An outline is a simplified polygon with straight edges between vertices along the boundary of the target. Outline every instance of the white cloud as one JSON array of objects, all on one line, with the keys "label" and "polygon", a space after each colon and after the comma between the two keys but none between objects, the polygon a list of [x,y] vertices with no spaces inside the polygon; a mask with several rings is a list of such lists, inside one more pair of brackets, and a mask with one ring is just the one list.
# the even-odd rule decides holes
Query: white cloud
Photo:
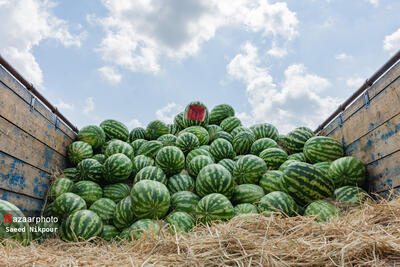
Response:
[{"label": "white cloud", "polygon": [[347,60],[352,59],[352,56],[345,53],[340,53],[336,55],[335,54],[335,59],[340,60]]},{"label": "white cloud", "polygon": [[140,121],[136,119],[133,119],[127,123],[126,124],[128,128],[144,127],[143,126],[143,125]]},{"label": "white cloud", "polygon": [[92,97],[87,97],[89,98],[86,98],[85,102],[85,106],[83,110],[83,113],[87,116],[91,115],[89,114],[94,111],[95,105]]},{"label": "white cloud", "polygon": [[[166,56],[173,59],[182,59],[197,53],[203,43],[213,38],[217,30],[225,26],[231,26],[244,29],[248,31],[262,33],[263,38],[271,37],[277,43],[282,40],[286,42],[294,39],[298,34],[297,30],[298,20],[295,13],[290,10],[285,2],[270,3],[266,0],[207,0],[203,1],[193,0],[143,0],[132,2],[125,0],[102,0],[103,4],[109,12],[108,16],[104,18],[97,18],[91,14],[86,20],[94,24],[100,24],[105,32],[105,36],[102,40],[98,49],[104,61],[122,66],[132,71],[138,71],[156,73],[161,69],[159,61],[161,56]],[[278,50],[281,56],[283,50],[275,49],[271,53],[276,55]]]},{"label": "white cloud", "polygon": [[156,118],[166,123],[173,123],[173,118],[174,120],[175,115],[182,111],[183,107],[173,102],[171,102],[162,108],[156,111]]},{"label": "white cloud", "polygon": [[366,80],[360,77],[351,77],[346,80],[346,85],[351,88],[354,89],[358,89],[364,82]]},{"label": "white cloud", "polygon": [[98,70],[102,77],[108,81],[113,84],[117,84],[120,83],[122,78],[121,74],[119,74],[115,68],[109,66],[105,66],[98,69]]},{"label": "white cloud", "polygon": [[274,42],[271,49],[267,51],[267,54],[274,57],[281,58],[287,55],[288,53],[288,51],[286,47],[281,47],[277,46]]},{"label": "white cloud", "polygon": [[379,0],[365,0],[367,1],[375,7],[378,7],[379,5]]},{"label": "white cloud", "polygon": [[58,109],[63,110],[73,111],[74,109],[74,105],[72,104],[65,103],[64,101],[60,100],[58,104],[55,104],[55,105]]},{"label": "white cloud", "polygon": [[391,34],[386,36],[383,43],[384,43],[384,47],[383,45],[384,50],[389,51],[392,55],[400,49],[400,27],[398,30]]},{"label": "white cloud", "polygon": [[287,132],[299,125],[304,125],[310,127],[315,127],[333,111],[339,105],[339,100],[335,98],[321,96],[321,93],[326,89],[331,86],[330,82],[326,79],[308,72],[304,65],[300,64],[294,64],[288,67],[284,73],[285,78],[283,82],[276,84],[267,69],[259,66],[261,62],[257,49],[252,44],[248,43],[243,46],[243,53],[236,55],[228,65],[227,70],[228,74],[234,78],[243,82],[246,86],[247,99],[252,108],[250,114],[240,114],[241,118],[250,123],[261,122],[270,122],[277,126],[281,132]]},{"label": "white cloud", "polygon": [[51,13],[51,9],[56,5],[52,1],[48,0],[43,1],[35,0],[1,0],[0,16],[1,20],[0,27],[0,53],[28,80],[35,85],[40,87],[43,81],[43,74],[32,52],[33,47],[39,45],[42,40],[50,38],[58,40],[63,45],[67,47],[71,46],[75,46],[79,47],[84,34],[78,36],[70,33],[67,22],[58,18]]}]

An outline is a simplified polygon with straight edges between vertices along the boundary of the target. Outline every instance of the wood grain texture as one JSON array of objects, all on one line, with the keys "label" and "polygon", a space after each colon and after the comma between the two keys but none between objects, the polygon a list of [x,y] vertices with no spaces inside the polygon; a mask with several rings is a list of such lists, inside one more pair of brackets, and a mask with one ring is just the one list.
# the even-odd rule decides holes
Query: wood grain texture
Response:
[{"label": "wood grain texture", "polygon": [[39,199],[33,198],[23,195],[1,189],[0,190],[0,199],[5,200],[15,205],[23,212],[25,216],[40,216],[41,211],[44,201]]},{"label": "wood grain texture", "polygon": [[371,188],[370,189],[374,192],[381,192],[390,189],[394,187],[400,186],[400,150],[394,153],[387,156],[371,163],[367,165],[368,178],[371,184]]}]

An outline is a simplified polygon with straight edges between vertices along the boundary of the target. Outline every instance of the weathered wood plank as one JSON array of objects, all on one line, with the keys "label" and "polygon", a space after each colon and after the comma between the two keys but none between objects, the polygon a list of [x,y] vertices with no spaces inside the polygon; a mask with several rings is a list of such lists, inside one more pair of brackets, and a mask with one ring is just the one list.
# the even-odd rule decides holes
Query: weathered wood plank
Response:
[{"label": "weathered wood plank", "polygon": [[1,189],[0,190],[0,199],[5,200],[17,206],[25,215],[26,216],[40,216],[40,214],[44,201],[19,194]]},{"label": "weathered wood plank", "polygon": [[367,165],[367,169],[369,180],[372,186],[371,190],[374,192],[381,192],[395,187],[400,186],[400,150],[390,155],[373,162]]},{"label": "weathered wood plank", "polygon": [[66,167],[66,158],[46,145],[45,145],[22,130],[4,119],[0,117],[0,151],[12,156],[40,169],[46,172],[51,173]]},{"label": "weathered wood plank", "polygon": [[19,193],[36,198],[40,199],[44,199],[46,195],[50,181],[50,174],[29,165],[22,161],[8,155],[4,153],[0,152],[0,189],[4,189],[12,192]]},{"label": "weathered wood plank", "polygon": [[30,108],[30,106],[8,88],[0,83],[0,116],[6,119],[47,145],[65,156],[69,145],[73,140],[61,131],[56,129],[56,127],[48,121],[35,110]]},{"label": "weathered wood plank", "polygon": [[383,198],[388,200],[392,200],[398,196],[399,196],[400,192],[400,187],[398,187],[391,189],[387,190],[377,193],[376,194]]}]

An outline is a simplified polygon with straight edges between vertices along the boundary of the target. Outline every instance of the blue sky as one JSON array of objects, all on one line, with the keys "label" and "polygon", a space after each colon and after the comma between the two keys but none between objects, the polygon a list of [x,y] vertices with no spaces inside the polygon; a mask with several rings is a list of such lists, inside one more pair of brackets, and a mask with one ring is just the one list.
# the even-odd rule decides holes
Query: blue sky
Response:
[{"label": "blue sky", "polygon": [[314,128],[384,63],[400,46],[400,21],[396,10],[400,10],[400,0],[290,0],[286,1],[258,0],[135,0],[71,1],[0,0],[0,16],[2,20],[0,27],[0,53],[30,81],[78,127],[100,123],[103,119],[114,118],[127,124],[129,128],[143,126],[156,118],[170,123],[174,115],[183,110],[186,104],[194,100],[201,100],[210,108],[221,103],[229,103],[235,108],[237,115],[245,125],[261,122],[274,123],[283,134],[300,124]]}]

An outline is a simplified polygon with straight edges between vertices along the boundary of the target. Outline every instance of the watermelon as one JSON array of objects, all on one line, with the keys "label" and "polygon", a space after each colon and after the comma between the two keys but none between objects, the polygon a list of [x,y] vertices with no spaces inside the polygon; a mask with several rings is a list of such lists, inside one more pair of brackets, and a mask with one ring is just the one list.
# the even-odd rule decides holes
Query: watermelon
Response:
[{"label": "watermelon", "polygon": [[119,140],[114,140],[110,142],[105,150],[105,154],[106,158],[110,157],[112,155],[119,153],[125,154],[130,159],[134,157],[134,153],[133,149],[131,145],[123,141]]},{"label": "watermelon", "polygon": [[134,156],[140,155],[138,153],[141,146],[147,143],[149,141],[142,139],[138,139],[136,140],[131,143],[131,147],[133,148]]},{"label": "watermelon", "polygon": [[280,166],[280,165],[286,161],[288,157],[287,153],[283,150],[279,148],[269,148],[262,151],[259,156],[261,158],[265,161],[269,170],[277,170]]},{"label": "watermelon", "polygon": [[283,173],[283,182],[285,186],[285,191],[291,195],[297,203],[303,206],[315,200],[326,198],[332,196],[334,189],[334,185],[332,179],[322,170],[310,164],[302,162],[294,162],[285,169]]},{"label": "watermelon", "polygon": [[163,148],[163,143],[159,142],[161,141],[152,140],[143,144],[139,149],[137,153],[137,155],[143,155],[154,159],[160,149]]},{"label": "watermelon", "polygon": [[80,130],[77,136],[77,140],[85,142],[92,146],[93,149],[97,149],[102,147],[105,142],[106,136],[102,128],[97,126],[91,125],[85,127]]},{"label": "watermelon", "polygon": [[127,184],[121,183],[117,183],[115,184],[111,184],[104,187],[103,192],[103,197],[106,198],[113,200],[116,204],[117,203],[126,197],[130,195],[130,188]]},{"label": "watermelon", "polygon": [[183,170],[185,163],[185,158],[184,154],[178,147],[170,146],[166,146],[159,150],[156,156],[155,163],[156,161],[156,166],[160,167],[168,177],[179,173]]},{"label": "watermelon", "polygon": [[250,151],[251,147],[255,140],[255,137],[253,133],[249,130],[250,131],[244,131],[237,133],[234,137],[232,145],[233,144],[234,151],[239,155],[248,154]]},{"label": "watermelon", "polygon": [[288,156],[288,160],[295,160],[303,162],[306,162],[307,160],[303,152],[298,152],[300,153],[295,153]]},{"label": "watermelon", "polygon": [[142,180],[134,185],[131,191],[131,195],[134,215],[138,218],[147,218],[152,219],[157,218],[161,218],[166,215],[170,206],[170,194],[166,186],[160,182],[149,180]]},{"label": "watermelon", "polygon": [[168,133],[174,135],[175,135],[181,130],[179,129],[173,124],[167,124],[168,129]]},{"label": "watermelon", "polygon": [[165,221],[170,227],[170,229],[172,233],[177,232],[190,232],[195,225],[195,221],[193,217],[187,213],[185,212],[177,211],[179,212],[174,212],[168,215]]},{"label": "watermelon", "polygon": [[120,234],[120,238],[130,240],[128,241],[138,240],[145,231],[146,231],[153,235],[158,235],[160,231],[160,227],[158,223],[154,220],[148,219],[141,219],[134,223],[129,227],[123,230]]},{"label": "watermelon", "polygon": [[114,212],[116,207],[116,203],[112,200],[108,198],[101,198],[97,200],[90,206],[89,210],[90,210],[96,213],[103,221],[105,223],[111,222],[114,216]]},{"label": "watermelon", "polygon": [[104,154],[97,154],[93,156],[92,159],[97,160],[100,164],[104,164],[104,163],[106,159],[106,158]]},{"label": "watermelon", "polygon": [[346,203],[352,205],[358,205],[362,203],[369,197],[367,192],[364,190],[358,187],[354,186],[344,186],[339,188],[334,191],[335,200],[341,202]]},{"label": "watermelon", "polygon": [[366,174],[365,167],[361,161],[354,157],[349,156],[340,158],[332,162],[329,168],[328,172],[334,183],[336,188],[338,188],[346,185],[353,186],[362,186],[365,180]]},{"label": "watermelon", "polygon": [[296,160],[286,160],[284,163],[283,162],[279,168],[279,171],[284,171],[287,167],[288,166],[292,163],[295,162],[299,162]]},{"label": "watermelon", "polygon": [[191,160],[197,156],[202,155],[207,156],[213,159],[213,157],[209,151],[199,148],[198,148],[189,152],[186,157],[186,166],[188,166],[189,165]]},{"label": "watermelon", "polygon": [[132,173],[133,177],[142,169],[145,167],[152,166],[154,165],[154,161],[153,159],[143,155],[137,155],[132,161]]},{"label": "watermelon", "polygon": [[174,193],[171,198],[171,209],[174,211],[182,211],[186,212],[190,214],[194,213],[196,205],[200,201],[200,197],[193,193],[194,192],[186,191],[180,191],[175,193]]},{"label": "watermelon", "polygon": [[208,141],[212,141],[215,134],[223,130],[222,129],[220,126],[216,125],[209,125],[206,127],[209,135],[209,139],[211,139]]},{"label": "watermelon", "polygon": [[[332,162],[328,161],[324,161],[326,162],[320,162],[313,164],[314,166],[322,169],[327,172],[329,172],[330,166]],[[328,174],[329,176],[329,173]]]},{"label": "watermelon", "polygon": [[63,221],[61,228],[61,238],[66,241],[84,241],[97,236],[100,236],[103,229],[103,223],[101,219],[95,212],[88,210],[79,210],[70,215],[69,215],[67,219]]},{"label": "watermelon", "polygon": [[311,133],[307,131],[296,128],[296,129],[290,132],[286,135],[284,139],[285,145],[288,151],[292,152],[290,153],[295,153],[302,152],[305,144],[307,140],[315,136],[314,133]]},{"label": "watermelon", "polygon": [[[23,245],[29,245],[32,239],[32,236],[30,230],[29,224],[26,222],[22,222],[14,221],[13,218],[17,217],[21,218],[25,218],[25,217],[21,210],[13,204],[5,200],[0,200],[0,241],[6,239],[10,239],[15,240],[19,242]],[[17,232],[6,231],[7,227],[21,229],[21,232],[15,231]],[[6,219],[12,220],[9,224]]]},{"label": "watermelon", "polygon": [[271,170],[273,171],[268,171],[262,175],[259,184],[267,194],[271,192],[277,191],[281,191],[285,192],[285,187],[283,183],[283,172],[275,170]]},{"label": "watermelon", "polygon": [[237,127],[242,125],[241,120],[235,117],[227,117],[229,118],[225,118],[220,124],[220,125],[224,132],[230,133]]},{"label": "watermelon", "polygon": [[275,140],[268,138],[260,138],[253,143],[250,149],[251,154],[258,156],[264,150],[270,148],[279,148],[279,147]]},{"label": "watermelon", "polygon": [[223,159],[218,162],[218,164],[219,164],[226,168],[231,174],[232,175],[233,175],[233,171],[235,166],[235,161],[231,159]]},{"label": "watermelon", "polygon": [[178,135],[177,141],[176,142],[176,146],[182,150],[182,151],[185,155],[189,153],[190,151],[195,149],[199,147],[200,145],[199,141],[196,135],[193,134],[188,132],[184,132],[184,133]]},{"label": "watermelon", "polygon": [[187,105],[184,112],[183,117],[183,123],[185,127],[186,128],[192,126],[202,126],[204,127],[208,125],[209,118],[208,117],[208,110],[206,106],[202,103],[198,101],[194,101]]},{"label": "watermelon", "polygon": [[210,146],[208,145],[203,145],[198,148],[201,149],[208,151],[206,152],[210,152]]},{"label": "watermelon", "polygon": [[304,153],[309,162],[314,163],[326,161],[333,161],[341,157],[343,157],[344,153],[342,146],[338,141],[332,138],[323,136],[316,136],[311,138],[305,143],[304,148]]},{"label": "watermelon", "polygon": [[194,134],[198,138],[200,146],[201,145],[206,145],[208,144],[210,139],[209,136],[208,131],[204,128],[200,126],[193,126],[186,128],[179,133],[181,134],[187,132]]},{"label": "watermelon", "polygon": [[75,168],[67,168],[63,170],[60,176],[61,177],[67,178],[71,180],[72,181],[76,181],[77,179],[77,169]]},{"label": "watermelon", "polygon": [[235,204],[249,203],[251,204],[257,202],[265,195],[264,190],[260,186],[253,184],[242,184],[237,186],[236,185],[233,195],[232,199],[232,203]]},{"label": "watermelon", "polygon": [[32,235],[32,239],[44,239],[51,238],[51,237],[55,238],[58,236],[56,236],[59,231],[60,225],[56,222],[52,221],[46,222],[48,221],[40,221],[40,222],[32,224],[30,228],[30,231]]},{"label": "watermelon", "polygon": [[252,155],[245,155],[237,161],[233,170],[233,176],[235,180],[238,184],[258,184],[261,177],[267,170],[267,166],[265,162],[260,158],[256,156]]},{"label": "watermelon", "polygon": [[257,124],[250,127],[250,128],[253,132],[255,136],[256,140],[263,138],[268,138],[278,141],[279,138],[279,134],[277,128],[271,124],[267,123],[260,123],[262,124]]},{"label": "watermelon", "polygon": [[220,138],[218,138],[211,143],[210,148],[210,152],[213,157],[214,157],[215,161],[219,161],[226,158],[230,159],[234,159],[235,153],[233,147],[230,142],[224,139]]},{"label": "watermelon", "polygon": [[109,140],[116,139],[118,139],[125,142],[128,141],[129,135],[129,131],[127,127],[122,123],[116,120],[110,119],[102,121],[100,125],[100,126],[103,130],[106,136]]},{"label": "watermelon", "polygon": [[219,193],[226,196],[226,197],[231,198],[233,194],[234,190],[234,179],[227,169],[225,169],[222,165],[216,164],[210,164],[201,169],[197,177],[196,182],[196,191],[199,196],[202,197],[212,193]]},{"label": "watermelon", "polygon": [[246,155],[238,155],[234,157],[233,160],[235,161],[235,165],[237,161],[241,159],[241,158],[245,156]]},{"label": "watermelon", "polygon": [[180,191],[192,191],[193,193],[195,186],[195,180],[188,175],[184,174],[178,174],[173,176],[168,180],[167,186],[171,194],[173,194]]},{"label": "watermelon", "polygon": [[103,228],[101,236],[104,240],[109,241],[113,240],[115,238],[119,235],[119,231],[118,230],[115,226],[111,225],[103,225]]},{"label": "watermelon", "polygon": [[219,139],[219,138],[227,140],[228,142],[232,144],[233,142],[233,137],[230,133],[223,131],[219,131],[221,132],[216,133],[213,138],[211,143],[215,140]]},{"label": "watermelon", "polygon": [[167,177],[161,168],[154,166],[147,166],[149,167],[145,167],[138,172],[134,179],[134,184],[138,183],[139,181],[146,180],[151,180],[160,182],[166,185],[167,183]]},{"label": "watermelon", "polygon": [[110,143],[115,140],[119,140],[117,139],[111,139],[113,140],[109,140],[105,142],[101,148],[101,151],[100,151],[103,155],[105,152],[105,151]]},{"label": "watermelon", "polygon": [[197,177],[198,174],[202,168],[206,166],[214,163],[214,160],[208,156],[200,155],[192,159],[187,167],[187,169],[189,173],[192,177]]},{"label": "watermelon", "polygon": [[322,200],[318,200],[309,204],[305,210],[304,215],[316,216],[315,221],[320,222],[325,222],[330,220],[334,216],[339,214],[338,210],[335,206],[328,202]]},{"label": "watermelon", "polygon": [[231,203],[227,197],[221,194],[217,193],[213,193],[203,197],[196,206],[195,212],[199,220],[203,223],[207,223],[219,220],[227,220],[231,219],[234,215],[234,209]]},{"label": "watermelon", "polygon": [[92,158],[93,154],[93,150],[91,146],[87,143],[80,141],[75,141],[69,146],[67,155],[70,162],[75,166],[81,161],[84,159]]},{"label": "watermelon", "polygon": [[144,128],[140,127],[133,128],[129,135],[129,142],[131,143],[136,140],[141,139],[147,139],[146,134],[146,132]]},{"label": "watermelon", "polygon": [[218,125],[225,119],[229,117],[233,117],[235,115],[235,111],[234,110],[230,105],[226,104],[221,104],[216,106],[211,110],[209,118],[209,123]]},{"label": "watermelon", "polygon": [[96,183],[91,181],[80,181],[76,183],[71,187],[71,192],[83,198],[88,206],[92,205],[92,204],[103,196],[103,191],[101,187]]},{"label": "watermelon", "polygon": [[113,220],[113,224],[119,229],[123,229],[127,227],[132,224],[135,220],[136,219],[133,212],[133,205],[132,200],[130,196],[127,196],[119,202],[117,203],[114,211]]},{"label": "watermelon", "polygon": [[147,126],[146,130],[145,135],[149,140],[155,140],[161,136],[165,134],[168,134],[169,131],[167,125],[163,122],[159,120],[155,120],[155,121],[150,122]]},{"label": "watermelon", "polygon": [[299,126],[301,127],[297,127],[296,129],[305,131],[311,133],[309,134],[314,134],[315,135],[314,131],[313,130],[309,128],[304,126]]},{"label": "watermelon", "polygon": [[103,166],[103,170],[104,178],[108,183],[113,183],[125,180],[129,177],[132,171],[132,162],[126,155],[119,153],[117,153],[107,158]]},{"label": "watermelon", "polygon": [[234,128],[230,134],[231,134],[234,139],[236,135],[242,132],[248,132],[252,134],[254,136],[253,132],[248,128],[243,126],[239,126],[235,128]]},{"label": "watermelon", "polygon": [[46,206],[43,212],[43,216],[46,217],[57,217],[58,220],[62,219],[64,215],[55,205],[55,202],[53,202],[51,203],[46,205]]},{"label": "watermelon", "polygon": [[48,198],[53,201],[59,196],[64,193],[69,192],[70,192],[73,183],[70,179],[61,177],[61,178],[56,179],[52,184],[48,192]]},{"label": "watermelon", "polygon": [[174,146],[176,143],[177,137],[175,135],[171,134],[165,134],[161,136],[156,140],[159,141],[164,145],[162,146]]},{"label": "watermelon", "polygon": [[257,205],[261,213],[265,215],[269,215],[270,212],[278,212],[290,217],[290,216],[294,216],[296,213],[297,208],[296,207],[296,203],[291,196],[284,192],[280,191],[276,191],[269,193],[262,197],[258,203]]},{"label": "watermelon", "polygon": [[175,116],[174,119],[174,125],[178,130],[179,131],[183,130],[185,127],[183,121],[184,112],[181,112]]},{"label": "watermelon", "polygon": [[235,206],[234,209],[235,216],[239,216],[247,214],[258,214],[258,212],[257,207],[252,204],[247,203],[243,203]]},{"label": "watermelon", "polygon": [[72,214],[74,212],[79,210],[83,210],[87,209],[87,205],[84,199],[78,195],[73,193],[68,192],[62,194],[55,199],[54,204],[54,208],[56,212],[57,213],[63,216],[66,215]]},{"label": "watermelon", "polygon": [[77,176],[78,180],[87,180],[99,182],[103,179],[103,165],[96,160],[94,159],[83,159],[77,166]]}]

